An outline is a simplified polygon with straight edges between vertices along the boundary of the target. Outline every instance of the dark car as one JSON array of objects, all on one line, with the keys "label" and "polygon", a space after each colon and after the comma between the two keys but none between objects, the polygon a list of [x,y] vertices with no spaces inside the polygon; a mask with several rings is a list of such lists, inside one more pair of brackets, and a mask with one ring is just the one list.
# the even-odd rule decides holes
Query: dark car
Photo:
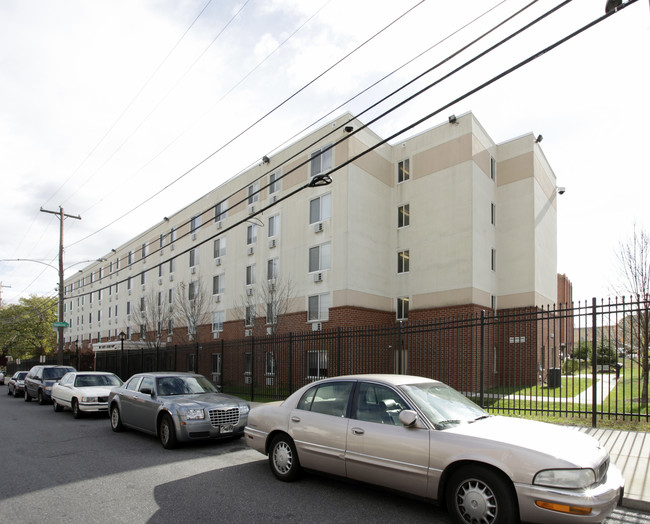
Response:
[{"label": "dark car", "polygon": [[108,401],[111,426],[114,431],[120,431],[125,427],[136,429],[157,436],[165,448],[174,448],[179,441],[241,437],[248,418],[249,406],[247,402],[237,397],[220,393],[211,382],[202,375],[191,373],[155,372],[136,374],[120,387],[112,389]]},{"label": "dark car", "polygon": [[51,389],[53,385],[63,377],[67,373],[77,371],[74,367],[69,366],[49,365],[38,365],[31,368],[25,379],[25,390],[24,401],[29,402],[34,398],[38,399],[39,404],[43,405],[51,400]]},{"label": "dark car", "polygon": [[28,372],[26,371],[18,371],[9,379],[8,386],[8,394],[17,397],[24,394],[24,380]]}]

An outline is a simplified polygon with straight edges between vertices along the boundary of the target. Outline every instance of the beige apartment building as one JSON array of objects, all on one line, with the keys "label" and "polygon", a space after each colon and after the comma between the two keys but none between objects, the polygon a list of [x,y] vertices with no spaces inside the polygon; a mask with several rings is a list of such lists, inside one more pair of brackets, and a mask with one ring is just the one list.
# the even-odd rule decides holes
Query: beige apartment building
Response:
[{"label": "beige apartment building", "polygon": [[400,142],[388,144],[351,115],[344,115],[227,182],[123,244],[65,282],[66,345],[84,348],[112,343],[123,332],[129,342],[158,345],[285,332],[425,319],[453,313],[540,306],[557,302],[556,178],[532,132],[497,145],[470,112]]}]

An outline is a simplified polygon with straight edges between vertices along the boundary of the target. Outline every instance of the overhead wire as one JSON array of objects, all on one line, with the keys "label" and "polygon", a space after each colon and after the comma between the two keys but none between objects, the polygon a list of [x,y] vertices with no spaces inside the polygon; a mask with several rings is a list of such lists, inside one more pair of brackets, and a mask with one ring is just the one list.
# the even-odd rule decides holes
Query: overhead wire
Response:
[{"label": "overhead wire", "polygon": [[[558,47],[564,43],[611,16],[614,13],[607,13],[550,45],[545,47],[507,69],[471,89],[435,110],[420,118],[405,127],[376,143],[331,169],[327,174],[331,174],[342,169],[360,158],[429,120],[444,110],[485,88]],[[249,221],[252,217],[263,213],[288,198],[309,187],[309,182],[297,188],[290,193],[280,198],[274,203],[269,204],[261,209],[195,244],[190,248],[175,254],[175,255],[125,279],[118,281],[117,284],[125,283],[131,278],[140,276],[167,263],[171,260],[188,253],[200,245],[204,244]],[[566,0],[561,4],[551,9],[546,15],[542,15],[537,21],[556,11],[561,7],[571,2],[573,0]],[[366,124],[360,128],[356,129],[341,141],[349,139],[349,136],[359,132],[371,124]],[[402,102],[373,121],[385,116],[397,107],[406,102]],[[639,0],[630,0],[625,4],[626,8]],[[290,171],[292,172],[311,161],[307,160],[301,166],[297,166]],[[413,95],[409,99],[421,95],[425,89]],[[75,298],[90,294],[86,292],[75,295]],[[509,36],[504,40],[510,40],[513,36]],[[493,46],[489,49],[493,50],[497,47]],[[516,35],[522,32],[518,29]],[[108,289],[108,285],[101,289]],[[530,23],[525,26],[530,28]],[[469,61],[475,61],[476,57]]]}]

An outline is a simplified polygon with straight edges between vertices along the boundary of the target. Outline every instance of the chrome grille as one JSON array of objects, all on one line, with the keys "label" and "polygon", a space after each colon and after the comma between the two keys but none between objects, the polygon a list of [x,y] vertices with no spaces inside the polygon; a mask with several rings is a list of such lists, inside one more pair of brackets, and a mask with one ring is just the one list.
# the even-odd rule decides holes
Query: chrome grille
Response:
[{"label": "chrome grille", "polygon": [[225,424],[231,424],[236,425],[239,421],[239,408],[227,408],[225,409],[214,409],[209,411],[210,420],[212,427],[218,427]]},{"label": "chrome grille", "polygon": [[602,482],[604,479],[607,473],[609,466],[609,459],[608,459],[603,462],[599,468],[597,473],[598,475],[597,482]]}]

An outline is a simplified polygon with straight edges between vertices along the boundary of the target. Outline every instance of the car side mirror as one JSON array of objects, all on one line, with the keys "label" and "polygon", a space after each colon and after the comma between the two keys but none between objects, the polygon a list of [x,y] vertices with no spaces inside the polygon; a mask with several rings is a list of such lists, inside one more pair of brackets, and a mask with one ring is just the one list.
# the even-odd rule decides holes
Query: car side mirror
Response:
[{"label": "car side mirror", "polygon": [[399,420],[404,426],[409,427],[414,426],[418,420],[418,416],[416,412],[412,410],[404,409],[399,414]]},{"label": "car side mirror", "polygon": [[153,397],[154,396],[154,392],[153,389],[144,387],[139,391],[142,392],[140,393],[149,395]]}]

